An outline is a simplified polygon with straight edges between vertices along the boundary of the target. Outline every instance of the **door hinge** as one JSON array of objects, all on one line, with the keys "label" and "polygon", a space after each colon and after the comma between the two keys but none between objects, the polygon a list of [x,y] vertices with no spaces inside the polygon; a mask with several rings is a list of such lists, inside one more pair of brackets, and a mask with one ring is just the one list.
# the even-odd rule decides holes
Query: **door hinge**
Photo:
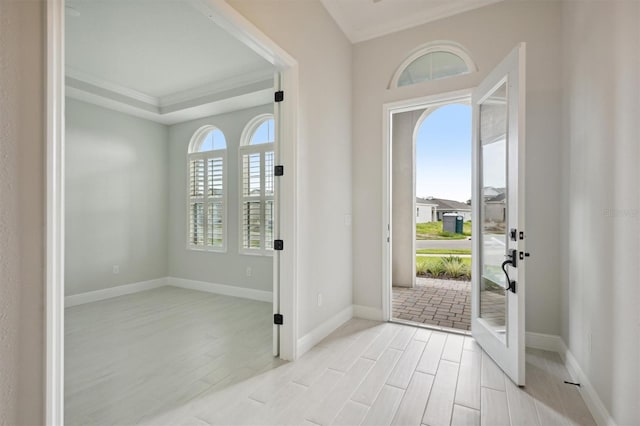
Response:
[{"label": "door hinge", "polygon": [[284,166],[282,165],[277,165],[275,166],[274,167],[274,176],[283,176],[284,174]]},{"label": "door hinge", "polygon": [[277,325],[283,325],[283,315],[281,314],[274,314],[274,324]]},{"label": "door hinge", "polygon": [[277,103],[282,102],[284,99],[284,91],[276,91],[274,95],[274,101]]},{"label": "door hinge", "polygon": [[284,247],[284,244],[283,240],[279,239],[275,239],[277,240],[274,240],[274,245],[273,243],[274,250],[278,251],[282,251]]}]

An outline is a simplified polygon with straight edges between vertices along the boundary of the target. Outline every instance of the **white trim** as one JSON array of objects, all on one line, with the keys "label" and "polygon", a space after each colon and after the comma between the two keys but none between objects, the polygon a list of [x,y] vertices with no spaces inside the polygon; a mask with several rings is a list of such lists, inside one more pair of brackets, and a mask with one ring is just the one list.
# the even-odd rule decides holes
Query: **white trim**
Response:
[{"label": "white trim", "polygon": [[579,390],[580,394],[596,423],[600,426],[616,426],[616,422],[613,419],[578,362],[566,345],[563,339],[559,335],[554,335],[531,332],[526,332],[526,346],[530,348],[540,349],[550,351],[557,352],[563,361],[572,381],[580,384]]},{"label": "white trim", "polygon": [[382,224],[382,248],[381,252],[382,278],[381,292],[382,296],[382,307],[380,320],[387,321],[391,320],[391,300],[392,272],[391,267],[393,230],[391,226],[392,212],[391,194],[392,184],[392,152],[391,148],[392,132],[392,114],[406,112],[424,108],[434,110],[438,107],[453,103],[470,103],[472,90],[466,89],[398,101],[383,104],[382,119],[383,130],[382,145],[382,204],[381,209],[383,213]]},{"label": "white trim", "polygon": [[[467,67],[467,71],[459,74],[448,75],[435,79],[431,79],[426,81],[440,80],[438,79],[453,77],[477,72],[478,68],[467,49],[460,44],[452,41],[439,40],[430,42],[420,46],[412,51],[402,63],[398,67],[394,73],[387,89],[394,89],[398,88],[398,82],[401,75],[409,65],[419,58],[428,54],[439,52],[447,52],[455,55],[462,59]],[[418,82],[413,84],[419,84],[424,82]]]},{"label": "white trim", "polygon": [[337,314],[320,324],[304,336],[298,339],[297,346],[298,356],[301,356],[312,348],[338,328],[348,321],[353,318],[353,306],[349,306]]},{"label": "white trim", "polygon": [[558,351],[571,377],[574,382],[580,383],[579,391],[585,403],[596,423],[600,426],[615,426],[617,425],[591,383],[574,356],[560,337],[558,337],[560,341],[560,346]]},{"label": "white trim", "polygon": [[158,288],[162,287],[167,285],[167,277],[160,278],[151,280],[132,283],[88,292],[71,295],[65,297],[65,308],[108,299]]},{"label": "white trim", "polygon": [[526,342],[526,347],[556,352],[560,353],[562,348],[564,344],[560,336],[531,332],[526,332],[525,336]]},{"label": "white trim", "polygon": [[383,311],[380,309],[372,307],[361,305],[353,305],[353,317],[363,319],[377,321],[386,321],[384,318]]},{"label": "white trim", "polygon": [[161,100],[148,103],[139,99],[114,91],[110,91],[80,80],[69,78],[65,88],[68,97],[166,125],[170,125],[199,118],[221,114],[268,104],[272,103],[273,95],[272,81],[264,80],[247,85],[213,93],[205,93],[194,99],[169,105],[157,105]]},{"label": "white trim", "polygon": [[[238,253],[242,255],[265,256],[273,256],[274,250],[266,248],[266,201],[273,201],[272,239],[275,239],[278,231],[276,214],[277,206],[278,179],[274,176],[272,183],[273,195],[267,196],[265,192],[266,184],[266,153],[273,152],[273,166],[277,165],[279,157],[276,131],[275,115],[270,113],[262,113],[252,118],[243,128],[238,149],[238,221]],[[244,233],[245,229],[243,225],[244,215],[244,202],[260,202],[260,217],[261,221],[260,238],[260,249],[244,248]],[[243,191],[245,180],[243,155],[260,154],[260,196],[245,196]],[[254,145],[250,145],[250,141],[258,127],[268,120],[274,120],[274,141],[272,142]]]},{"label": "white trim", "polygon": [[187,289],[195,290],[229,296],[265,302],[272,302],[273,298],[273,293],[269,291],[260,290],[237,286],[228,285],[173,277],[166,277],[167,285]]},{"label": "white trim", "polygon": [[[47,0],[47,96],[46,100],[47,126],[47,165],[46,176],[47,198],[47,246],[46,321],[47,325],[46,344],[46,371],[45,388],[46,397],[45,418],[47,425],[62,425],[64,417],[64,298],[64,173],[63,169],[64,149],[64,5],[62,0]],[[297,159],[299,87],[299,69],[297,61],[259,30],[224,0],[197,0],[202,8],[217,24],[275,66],[280,72],[282,87],[286,94],[285,101],[279,104],[276,115],[281,124],[280,135],[280,163],[286,165],[287,173],[280,183],[280,210],[282,227],[279,231],[279,237],[287,240],[287,249],[274,256],[274,269],[279,271],[279,283],[274,280],[274,289],[280,288],[280,311],[288,320],[280,328],[280,358],[287,360],[295,360],[297,356],[297,335],[298,309],[297,280],[298,214]]]},{"label": "white trim", "polygon": [[61,426],[64,422],[64,180],[64,77],[64,0],[47,0],[47,33],[46,38],[47,50],[46,101],[47,129],[46,134],[46,189],[47,193],[46,210],[46,337],[45,386],[45,421],[48,426]]},{"label": "white trim", "polygon": [[65,67],[65,81],[72,79],[90,86],[128,98],[157,107],[161,106],[159,98],[137,91],[128,87],[122,86],[77,70],[70,67]]},{"label": "white trim", "polygon": [[503,0],[477,0],[470,2],[458,2],[452,1],[442,2],[437,5],[423,8],[421,13],[415,13],[395,18],[391,18],[380,23],[363,27],[358,27],[353,23],[348,15],[342,10],[341,6],[342,0],[321,0],[326,9],[352,43],[356,43],[368,40],[438,20],[498,2]]}]

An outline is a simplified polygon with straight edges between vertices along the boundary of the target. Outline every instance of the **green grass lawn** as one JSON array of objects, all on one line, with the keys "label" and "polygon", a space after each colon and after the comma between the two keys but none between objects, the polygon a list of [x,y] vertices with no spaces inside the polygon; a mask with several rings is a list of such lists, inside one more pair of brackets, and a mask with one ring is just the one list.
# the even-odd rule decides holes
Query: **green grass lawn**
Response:
[{"label": "green grass lawn", "polygon": [[415,254],[433,254],[454,255],[471,255],[471,249],[418,249]]},{"label": "green grass lawn", "polygon": [[442,229],[443,225],[441,220],[436,222],[432,222],[416,224],[416,239],[421,240],[448,240],[465,239],[471,235],[471,221],[468,221],[463,224],[463,234],[457,234],[443,231]]}]

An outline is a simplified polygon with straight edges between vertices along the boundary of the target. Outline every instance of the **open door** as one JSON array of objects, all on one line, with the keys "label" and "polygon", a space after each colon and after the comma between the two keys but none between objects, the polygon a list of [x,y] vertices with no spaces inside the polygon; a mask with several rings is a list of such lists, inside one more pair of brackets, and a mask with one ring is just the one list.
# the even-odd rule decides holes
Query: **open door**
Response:
[{"label": "open door", "polygon": [[[273,298],[273,310],[274,318],[272,348],[273,357],[280,357],[280,326],[275,322],[276,315],[281,315],[280,298],[280,251],[273,250],[273,286],[272,290]],[[274,125],[275,129],[274,158],[275,165],[282,164],[281,157],[282,117],[281,102],[274,102]],[[274,238],[280,238],[281,226],[280,220],[281,216],[280,207],[280,200],[281,188],[280,179],[275,178],[274,181],[274,205],[272,230]],[[274,73],[274,92],[278,92],[282,90],[282,76],[280,72]]]},{"label": "open door", "polygon": [[487,77],[472,94],[473,120],[473,210],[472,321],[472,333],[477,342],[516,384],[521,386],[525,385],[525,268],[524,198],[525,134],[525,44],[521,43]]}]

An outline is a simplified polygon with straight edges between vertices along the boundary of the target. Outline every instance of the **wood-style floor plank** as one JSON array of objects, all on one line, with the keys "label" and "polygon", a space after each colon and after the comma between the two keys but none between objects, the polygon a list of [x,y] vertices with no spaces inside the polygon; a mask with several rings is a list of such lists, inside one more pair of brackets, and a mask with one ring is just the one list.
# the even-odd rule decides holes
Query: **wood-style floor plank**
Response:
[{"label": "wood-style floor plank", "polygon": [[387,382],[387,384],[401,388],[406,389],[416,368],[417,364],[420,359],[426,345],[424,342],[413,340],[403,353]]},{"label": "wood-style floor plank", "polygon": [[491,426],[596,425],[576,389],[563,383],[569,375],[557,354],[532,350],[527,352],[527,387],[516,387],[471,338],[407,326],[356,319],[349,321],[293,363],[286,363],[271,357],[271,304],[167,287],[114,299],[70,308],[67,312],[66,424],[171,426],[178,425],[306,425],[310,426],[345,425],[484,425]]},{"label": "wood-style floor plank", "polygon": [[496,390],[505,391],[505,379],[508,380],[505,376],[504,372],[500,369],[487,353],[483,351],[482,354],[481,381],[481,386],[491,388]]},{"label": "wood-style floor plank", "polygon": [[417,425],[421,423],[430,393],[434,378],[434,376],[425,373],[415,372],[392,422],[393,425],[401,426],[408,425]]},{"label": "wood-style floor plank", "polygon": [[499,391],[494,389],[482,387],[481,392],[481,425],[492,426],[511,426],[506,394],[504,391]]},{"label": "wood-style floor plank", "polygon": [[452,417],[451,426],[480,426],[481,422],[480,410],[478,410],[455,404],[453,409],[453,413]]},{"label": "wood-style floor plank", "polygon": [[439,332],[432,332],[432,333],[417,367],[417,371],[435,375],[438,369],[447,334]]},{"label": "wood-style floor plank", "polygon": [[459,364],[444,360],[442,360],[437,371],[423,418],[422,422],[430,426],[437,426],[450,425],[452,414],[455,397],[455,392],[459,369]]},{"label": "wood-style floor plank", "polygon": [[482,358],[481,352],[469,350],[463,350],[461,360],[455,399],[456,404],[461,405],[478,410],[480,409],[480,389]]},{"label": "wood-style floor plank", "polygon": [[403,396],[404,392],[403,390],[392,386],[384,385],[378,396],[369,410],[362,424],[369,425],[377,424],[380,425],[389,425],[394,417]]}]

